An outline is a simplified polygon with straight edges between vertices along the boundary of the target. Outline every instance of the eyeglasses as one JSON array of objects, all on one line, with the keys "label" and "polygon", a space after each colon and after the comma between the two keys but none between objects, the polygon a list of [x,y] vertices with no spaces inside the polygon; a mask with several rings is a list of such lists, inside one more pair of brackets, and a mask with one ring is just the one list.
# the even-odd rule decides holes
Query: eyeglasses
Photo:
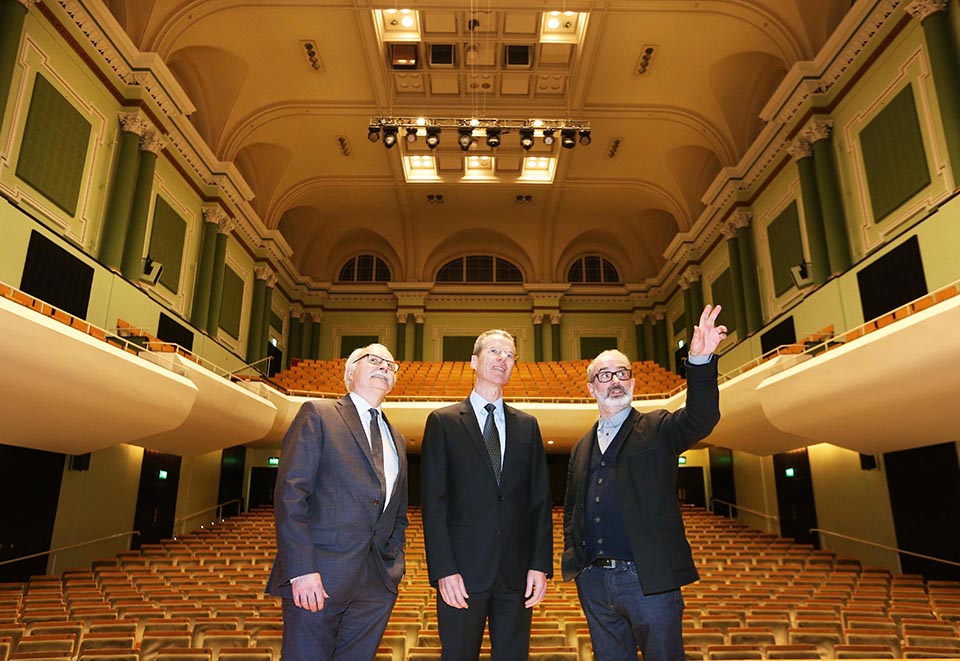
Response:
[{"label": "eyeglasses", "polygon": [[514,363],[518,358],[517,354],[511,351],[500,349],[496,347],[489,347],[484,350],[490,357],[495,359],[502,355],[503,355],[507,362]]},{"label": "eyeglasses", "polygon": [[369,364],[376,366],[380,366],[381,364],[385,364],[388,370],[394,373],[397,373],[399,369],[399,365],[395,362],[370,353],[368,353],[361,356],[361,357],[354,361],[354,364],[365,358]]},{"label": "eyeglasses", "polygon": [[598,382],[605,383],[610,382],[615,375],[618,380],[623,381],[629,380],[632,376],[632,370],[628,368],[620,368],[614,371],[599,371],[594,375],[593,380]]}]

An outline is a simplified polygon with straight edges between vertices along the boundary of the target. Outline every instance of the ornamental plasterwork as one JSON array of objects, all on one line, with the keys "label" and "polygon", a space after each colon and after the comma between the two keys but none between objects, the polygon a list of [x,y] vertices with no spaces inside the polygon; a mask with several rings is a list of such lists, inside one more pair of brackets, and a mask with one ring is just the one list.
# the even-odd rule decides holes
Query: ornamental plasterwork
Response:
[{"label": "ornamental plasterwork", "polygon": [[820,119],[814,118],[808,124],[802,132],[802,134],[810,144],[823,140],[830,139],[834,123],[832,119]]},{"label": "ornamental plasterwork", "polygon": [[227,218],[226,214],[220,206],[210,206],[208,207],[202,207],[202,213],[204,222],[220,224],[218,223]]},{"label": "ornamental plasterwork", "polygon": [[301,320],[304,314],[304,309],[299,305],[291,305],[289,309],[289,315],[291,318]]},{"label": "ornamental plasterwork", "polygon": [[154,131],[149,131],[140,138],[140,150],[158,155],[165,148],[165,140]]},{"label": "ornamental plasterwork", "polygon": [[254,273],[255,279],[262,280],[267,280],[272,274],[272,269],[267,266],[259,266],[254,268]]},{"label": "ornamental plasterwork", "polygon": [[118,118],[122,131],[136,134],[142,138],[150,128],[150,125],[140,112],[136,111],[134,112],[118,112]]},{"label": "ornamental plasterwork", "polygon": [[218,234],[229,235],[234,225],[233,221],[228,217],[224,214],[218,221],[218,230],[217,228]]},{"label": "ornamental plasterwork", "polygon": [[788,152],[795,162],[805,158],[811,157],[813,153],[811,144],[806,137],[800,137],[789,147]]},{"label": "ornamental plasterwork", "polygon": [[278,281],[278,277],[271,271],[268,275],[265,283],[267,288],[271,288],[275,287]]},{"label": "ornamental plasterwork", "polygon": [[753,219],[752,211],[745,209],[737,209],[730,217],[729,224],[737,230],[749,227]]},{"label": "ornamental plasterwork", "polygon": [[949,5],[949,0],[915,0],[903,9],[915,19],[922,21],[931,15],[938,12],[945,11]]}]

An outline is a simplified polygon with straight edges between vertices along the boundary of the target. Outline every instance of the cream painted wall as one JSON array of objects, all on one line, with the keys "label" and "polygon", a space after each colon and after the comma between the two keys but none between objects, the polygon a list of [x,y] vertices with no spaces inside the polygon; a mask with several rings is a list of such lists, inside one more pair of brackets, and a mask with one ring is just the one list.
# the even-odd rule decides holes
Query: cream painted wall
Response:
[{"label": "cream painted wall", "polygon": [[[819,528],[896,548],[897,543],[882,457],[877,470],[861,471],[858,453],[828,444],[819,444],[808,447],[808,453]],[[897,553],[828,535],[821,534],[821,548],[833,551],[840,555],[857,557],[863,565],[884,567],[895,573],[900,571]]]},{"label": "cream painted wall", "polygon": [[174,535],[198,529],[201,525],[207,525],[216,519],[217,510],[210,510],[217,506],[222,451],[219,450],[195,457],[182,457],[178,487],[176,514],[177,523],[174,528]]},{"label": "cream painted wall", "polygon": [[[778,521],[768,519],[756,513],[771,516],[778,516],[778,508],[773,470],[773,461],[771,456],[764,457],[735,451],[733,455],[733,467],[737,502],[740,507],[737,518],[750,526],[768,532],[779,534],[780,529]],[[747,512],[743,507],[755,512]]]},{"label": "cream painted wall", "polygon": [[[135,446],[124,444],[91,453],[89,471],[70,471],[68,457],[62,479],[56,516],[50,548],[77,544],[102,537],[132,530],[138,493],[143,449]],[[113,557],[117,552],[129,549],[131,537],[123,537],[67,551],[60,552],[50,557],[46,573],[60,573],[64,568],[89,566],[94,559]]]}]

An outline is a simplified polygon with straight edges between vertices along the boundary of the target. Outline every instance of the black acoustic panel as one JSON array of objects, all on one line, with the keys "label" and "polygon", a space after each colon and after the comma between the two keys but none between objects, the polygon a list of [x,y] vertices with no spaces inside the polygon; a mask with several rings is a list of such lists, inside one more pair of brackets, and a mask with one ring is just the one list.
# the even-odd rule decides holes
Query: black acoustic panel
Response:
[{"label": "black acoustic panel", "polygon": [[164,313],[160,313],[157,336],[161,341],[174,343],[192,352],[194,338],[194,333],[189,329]]},{"label": "black acoustic panel", "polygon": [[880,316],[928,293],[921,254],[917,237],[913,236],[859,272],[857,277],[864,320],[869,320]]},{"label": "black acoustic panel", "polygon": [[82,319],[86,317],[91,291],[94,269],[77,258],[38,232],[32,231],[28,246],[25,264],[21,279],[20,289],[35,297]]},{"label": "black acoustic panel", "polygon": [[782,345],[792,344],[796,342],[796,335],[793,317],[790,316],[761,335],[761,350],[764,354]]}]

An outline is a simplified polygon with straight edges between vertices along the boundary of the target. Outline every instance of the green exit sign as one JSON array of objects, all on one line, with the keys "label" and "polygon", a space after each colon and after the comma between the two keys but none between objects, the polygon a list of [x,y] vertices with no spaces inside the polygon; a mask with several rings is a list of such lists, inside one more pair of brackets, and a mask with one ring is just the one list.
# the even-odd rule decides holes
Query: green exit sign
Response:
[{"label": "green exit sign", "polygon": [[161,469],[159,470],[158,471],[158,479],[162,480],[166,480],[168,477],[168,471]]},{"label": "green exit sign", "polygon": [[267,462],[269,466],[278,466],[280,461],[278,457],[269,457]]}]

